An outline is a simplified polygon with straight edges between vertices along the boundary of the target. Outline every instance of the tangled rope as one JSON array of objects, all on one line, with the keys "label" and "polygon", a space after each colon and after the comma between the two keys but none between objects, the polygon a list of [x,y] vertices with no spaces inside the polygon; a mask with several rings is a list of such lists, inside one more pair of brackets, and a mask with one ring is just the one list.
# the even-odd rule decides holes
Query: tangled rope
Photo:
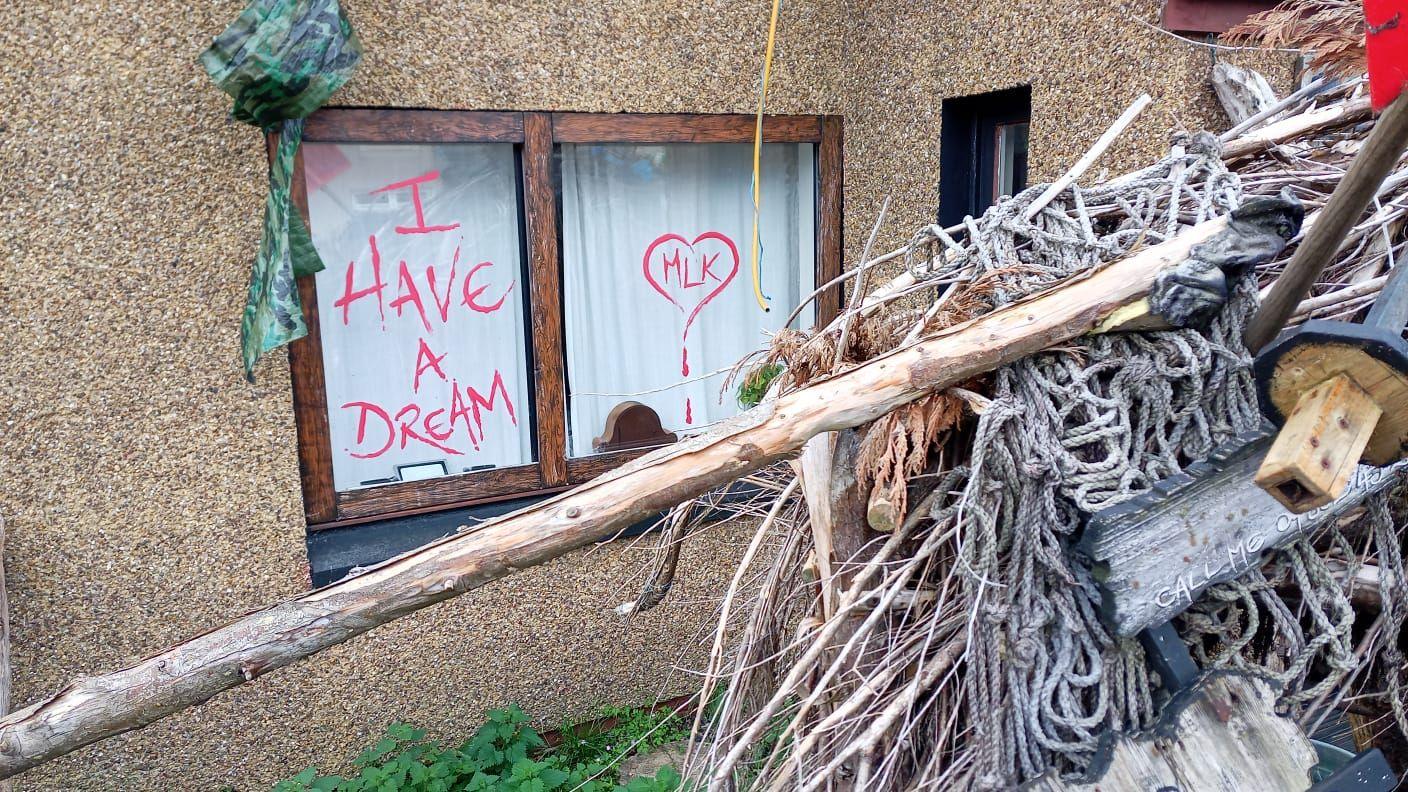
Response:
[{"label": "tangled rope", "polygon": [[[1089,572],[1068,558],[1066,547],[1087,514],[1134,496],[1260,420],[1240,329],[1256,303],[1254,284],[1243,281],[1220,316],[1207,329],[1093,336],[1017,362],[994,373],[991,402],[980,418],[959,506],[966,593],[973,614],[968,633],[968,711],[982,754],[975,780],[980,788],[1005,788],[1054,768],[1062,771],[1083,768],[1108,728],[1143,728],[1153,720],[1154,704],[1142,653],[1135,642],[1115,640],[1098,616],[1099,594]],[[1074,194],[1065,205],[1047,208],[1029,223],[1021,219],[1034,190],[1007,201],[970,225],[963,244],[938,233],[936,243],[961,254],[945,256],[944,265],[977,267],[973,282],[986,282],[992,309],[1148,244],[1156,244],[1186,225],[1229,213],[1241,199],[1236,177],[1225,169],[1212,144],[1176,154],[1118,185]],[[932,255],[924,263],[909,262],[916,275],[944,277]],[[1091,217],[1090,205],[1116,207],[1119,222]]]},{"label": "tangled rope", "polygon": [[[1138,495],[1261,422],[1242,330],[1258,302],[1255,277],[1233,281],[1229,301],[1204,329],[1086,336],[1007,365],[980,379],[914,402],[831,438],[831,491],[847,498],[839,515],[824,501],[821,534],[810,532],[806,510],[773,528],[778,550],[746,619],[721,618],[714,646],[737,645],[715,655],[704,674],[708,713],[699,720],[684,773],[717,788],[822,790],[838,780],[863,789],[1008,789],[1047,773],[1068,774],[1086,770],[1104,734],[1150,727],[1162,695],[1137,642],[1118,640],[1099,618],[1099,592],[1087,563],[1069,551],[1088,515]],[[756,370],[777,370],[772,391],[788,391],[1069,280],[1235,210],[1246,197],[1275,195],[1288,186],[1316,206],[1335,181],[1309,178],[1331,167],[1313,158],[1269,155],[1228,170],[1215,137],[1180,138],[1161,162],[1095,187],[1073,187],[1026,220],[1044,186],[1036,186],[953,228],[923,227],[902,252],[907,271],[853,305],[824,331],[780,333]],[[1207,589],[1176,624],[1203,668],[1229,667],[1268,674],[1281,681],[1280,705],[1310,728],[1356,684],[1371,687],[1406,728],[1397,637],[1408,613],[1408,590],[1389,501],[1375,495],[1360,513],[1327,516],[1296,544],[1275,551],[1239,579]],[[1375,277],[1403,242],[1371,223],[1328,271],[1336,282]],[[1377,564],[1380,617],[1367,629],[1347,597],[1360,562]],[[833,527],[873,521],[877,502],[885,529],[858,550],[833,555]],[[1317,310],[1347,312],[1359,305],[1328,291],[1315,295]],[[1316,144],[1314,156],[1337,163],[1337,148]],[[1364,131],[1313,130],[1332,142]],[[1256,277],[1272,277],[1284,258],[1260,266]]]}]

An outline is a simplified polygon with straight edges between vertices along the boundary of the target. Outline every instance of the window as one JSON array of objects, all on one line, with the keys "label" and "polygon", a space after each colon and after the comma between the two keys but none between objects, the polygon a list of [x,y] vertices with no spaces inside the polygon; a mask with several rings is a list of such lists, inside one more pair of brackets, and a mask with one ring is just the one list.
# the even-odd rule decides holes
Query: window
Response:
[{"label": "window", "polygon": [[1016,194],[1027,186],[1027,157],[1030,114],[1030,87],[1023,86],[1014,89],[943,100],[941,111],[940,193],[939,222],[946,227],[960,223],[966,215],[979,216],[1001,197]]},{"label": "window", "polygon": [[[750,265],[753,219],[751,194],[754,118],[746,116],[619,115],[325,109],[309,117],[293,190],[327,269],[299,282],[311,332],[290,347],[306,516],[311,530],[562,490],[738,411],[732,394],[719,394],[724,372],[743,354],[765,346],[803,297],[840,273],[840,121],[831,117],[769,117],[764,124],[759,237],[762,253],[756,285]],[[840,295],[831,288],[797,322],[804,325],[835,315]]]},{"label": "window", "polygon": [[[609,414],[627,398],[650,407],[665,427],[692,430],[737,412],[733,399],[719,399],[719,382],[744,352],[764,346],[802,296],[812,292],[815,269],[788,264],[815,261],[814,147],[803,143],[766,143],[762,150],[763,196],[760,236],[764,251],[760,282],[763,295],[781,306],[779,310],[760,311],[752,288],[749,255],[752,220],[752,201],[738,199],[753,177],[751,144],[678,144],[564,145],[559,148],[561,163],[565,321],[569,404],[569,455],[579,457],[599,453],[606,442],[603,432]],[[802,313],[809,327],[811,312]]]},{"label": "window", "polygon": [[303,148],[310,230],[327,268],[316,275],[334,489],[338,491],[484,469],[533,463],[532,431],[525,410],[529,400],[527,337],[514,148],[509,143],[410,145],[313,143]]}]

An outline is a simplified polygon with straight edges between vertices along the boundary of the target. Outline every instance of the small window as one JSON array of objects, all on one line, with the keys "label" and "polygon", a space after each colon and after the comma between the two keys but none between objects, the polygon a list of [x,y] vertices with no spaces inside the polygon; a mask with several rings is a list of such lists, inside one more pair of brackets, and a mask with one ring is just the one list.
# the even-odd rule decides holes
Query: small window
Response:
[{"label": "small window", "polygon": [[1024,189],[1027,183],[1027,150],[1029,123],[1025,121],[996,124],[995,133],[995,169],[994,188],[991,192],[990,201],[995,202],[998,197],[1014,195]]},{"label": "small window", "polygon": [[944,100],[941,111],[941,143],[939,220],[941,225],[951,226],[961,222],[966,215],[978,217],[1001,197],[1014,195],[1027,187],[1027,159],[1030,113],[1030,87],[1024,86],[1014,89]]},{"label": "small window", "polygon": [[[616,115],[324,109],[309,116],[293,192],[327,269],[298,281],[311,332],[290,347],[306,516],[311,530],[519,498],[579,484],[651,448],[707,426],[739,410],[732,394],[720,394],[725,370],[748,352],[764,347],[802,299],[840,273],[840,119],[799,116],[765,118],[762,157],[759,279],[751,272],[753,117],[745,116]],[[799,316],[797,326],[835,315],[840,292],[830,288]]]}]

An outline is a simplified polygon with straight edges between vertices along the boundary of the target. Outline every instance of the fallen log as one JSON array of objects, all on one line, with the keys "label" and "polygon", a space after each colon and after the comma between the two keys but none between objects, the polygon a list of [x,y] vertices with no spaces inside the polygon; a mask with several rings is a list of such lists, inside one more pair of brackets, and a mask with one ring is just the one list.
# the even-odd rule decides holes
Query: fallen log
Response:
[{"label": "fallen log", "polygon": [[652,453],[566,493],[382,563],[362,573],[245,616],[113,673],[77,679],[54,695],[0,719],[0,778],[6,778],[95,741],[140,727],[407,614],[609,536],[618,529],[793,454],[815,435],[863,425],[936,389],[946,388],[1092,330],[1112,311],[1144,297],[1158,272],[1185,259],[1190,248],[1226,227],[1225,219],[1200,223],[1171,239],[976,319],[944,329],[920,341],[764,403],[703,434]]}]

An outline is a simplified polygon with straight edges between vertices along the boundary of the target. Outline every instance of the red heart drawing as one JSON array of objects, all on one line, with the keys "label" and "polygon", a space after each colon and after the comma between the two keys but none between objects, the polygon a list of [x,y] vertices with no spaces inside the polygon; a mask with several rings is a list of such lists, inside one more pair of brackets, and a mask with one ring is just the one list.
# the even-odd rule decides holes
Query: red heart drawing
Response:
[{"label": "red heart drawing", "polygon": [[[687,339],[690,328],[703,307],[726,288],[739,271],[740,259],[737,247],[731,239],[720,232],[707,231],[689,241],[679,234],[667,233],[657,238],[647,247],[642,262],[644,276],[652,287],[686,316],[682,338],[682,376],[689,375]],[[724,252],[725,247],[731,259],[730,269],[722,277],[713,269]]]},{"label": "red heart drawing", "polygon": [[[691,241],[678,234],[666,233],[654,240],[646,249],[642,263],[643,272],[648,284],[686,315],[683,337],[687,339],[689,328],[704,306],[725,289],[737,274],[740,264],[738,248],[730,238],[720,232],[708,231],[700,234]],[[725,249],[732,261],[724,261],[729,268],[723,276],[716,268],[717,260],[725,253]]]}]

